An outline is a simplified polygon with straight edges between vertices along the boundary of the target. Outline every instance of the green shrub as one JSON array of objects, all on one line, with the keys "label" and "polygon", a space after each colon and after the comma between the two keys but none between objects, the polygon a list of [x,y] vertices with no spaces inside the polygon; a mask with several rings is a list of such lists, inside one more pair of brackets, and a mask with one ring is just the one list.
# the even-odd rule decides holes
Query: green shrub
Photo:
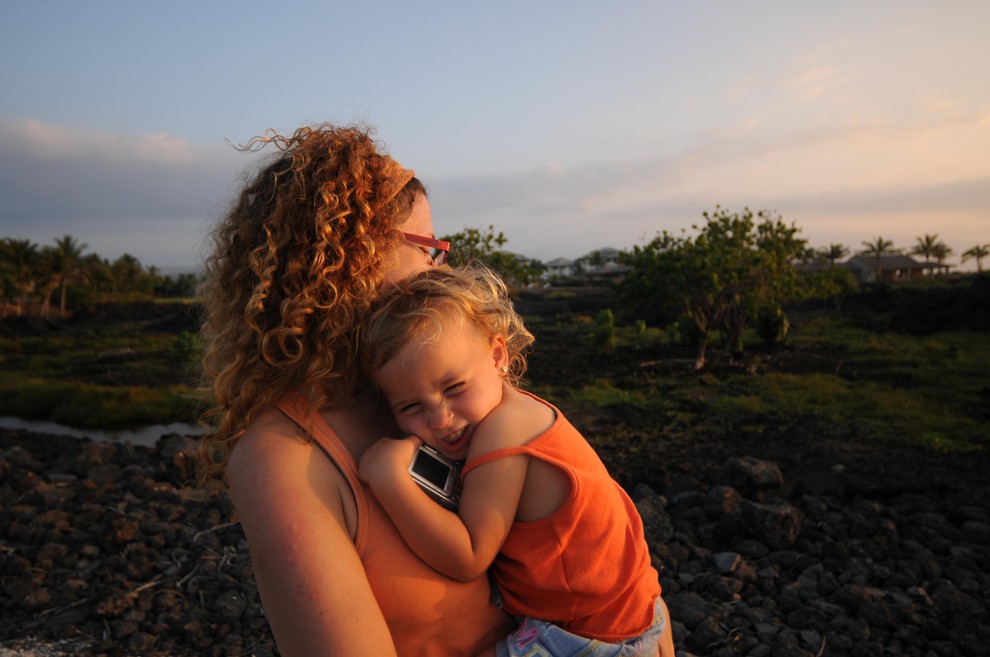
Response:
[{"label": "green shrub", "polygon": [[116,430],[177,421],[195,423],[204,409],[203,402],[198,399],[192,390],[182,386],[163,388],[151,388],[139,386],[104,386],[75,382],[31,380],[16,387],[5,385],[0,389],[0,414],[19,417],[30,420],[41,420],[84,429],[99,429]]},{"label": "green shrub", "polygon": [[788,317],[781,307],[777,306],[775,307],[765,307],[759,310],[757,321],[757,334],[763,343],[770,346],[777,346],[785,343],[789,332],[790,324]]},{"label": "green shrub", "polygon": [[617,341],[614,322],[614,317],[611,309],[603,309],[596,314],[593,336],[594,345],[602,352],[607,353],[614,352]]},{"label": "green shrub", "polygon": [[671,344],[679,344],[692,347],[698,346],[702,338],[702,333],[695,322],[689,317],[685,315],[680,315],[665,331]]},{"label": "green shrub", "polygon": [[187,331],[182,331],[176,337],[172,346],[174,356],[177,363],[184,364],[190,364],[194,362],[198,362],[201,352],[199,336],[195,333]]}]

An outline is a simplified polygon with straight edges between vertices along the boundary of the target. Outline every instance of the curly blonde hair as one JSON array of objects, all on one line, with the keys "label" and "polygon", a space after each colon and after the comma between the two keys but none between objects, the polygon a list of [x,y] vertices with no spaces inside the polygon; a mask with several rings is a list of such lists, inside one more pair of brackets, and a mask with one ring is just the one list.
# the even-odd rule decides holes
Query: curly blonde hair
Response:
[{"label": "curly blonde hair", "polygon": [[285,392],[296,389],[310,395],[316,408],[353,391],[360,380],[355,335],[381,285],[390,255],[403,238],[398,228],[409,216],[418,194],[427,195],[421,182],[389,156],[381,153],[368,128],[325,125],[299,128],[291,137],[271,131],[253,140],[242,150],[258,150],[270,144],[278,151],[251,176],[226,215],[210,234],[211,252],[205,263],[205,278],[199,293],[206,314],[201,333],[205,344],[204,374],[215,399],[205,419],[214,429],[200,444],[208,475],[223,471],[231,449],[253,420],[272,407]]},{"label": "curly blonde hair", "polygon": [[392,286],[377,299],[360,333],[360,362],[367,372],[377,372],[411,342],[431,343],[442,339],[444,327],[452,320],[462,320],[477,327],[486,337],[499,336],[505,338],[509,359],[506,381],[517,386],[525,374],[527,366],[526,354],[535,339],[515,310],[506,287],[499,275],[480,263],[474,262],[461,269],[446,267],[426,270]]}]

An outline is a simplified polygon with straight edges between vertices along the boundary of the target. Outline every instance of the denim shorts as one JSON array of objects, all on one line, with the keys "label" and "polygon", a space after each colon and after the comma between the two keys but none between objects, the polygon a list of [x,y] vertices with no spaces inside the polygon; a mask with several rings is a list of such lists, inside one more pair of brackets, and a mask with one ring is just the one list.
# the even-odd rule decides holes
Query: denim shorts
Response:
[{"label": "denim shorts", "polygon": [[652,625],[645,633],[620,643],[609,643],[573,634],[551,623],[527,617],[523,618],[519,627],[505,639],[497,642],[496,651],[498,657],[657,657],[659,650],[659,640],[668,622],[661,599],[658,596]]}]

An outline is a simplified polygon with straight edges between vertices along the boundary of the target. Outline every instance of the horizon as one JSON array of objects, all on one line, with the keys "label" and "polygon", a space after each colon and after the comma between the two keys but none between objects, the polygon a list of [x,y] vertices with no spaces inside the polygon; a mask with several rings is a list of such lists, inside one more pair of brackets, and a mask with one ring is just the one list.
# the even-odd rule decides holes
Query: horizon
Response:
[{"label": "horizon", "polygon": [[[573,262],[601,250],[611,250],[619,252],[631,252],[632,247],[617,247],[609,245],[605,245],[574,257],[558,256],[550,258],[534,258],[525,253],[519,252],[509,248],[501,250],[519,257],[537,260],[544,264],[563,258],[569,262]],[[140,262],[141,266],[147,269],[154,267],[161,276],[170,276],[174,277],[184,274],[193,274],[198,276],[202,274],[202,264],[198,264],[161,266]],[[977,272],[977,264],[974,258],[961,265],[947,259],[941,264],[951,269],[950,274],[958,273],[963,274]],[[891,251],[881,256],[885,258],[896,256],[908,256],[920,263],[928,262],[921,255],[914,252],[909,248],[900,248],[895,244]],[[849,249],[846,255],[836,261],[836,264],[843,264],[858,256],[875,257],[862,249],[854,249],[845,244],[840,245]],[[116,259],[97,252],[84,249],[83,255],[94,254],[112,263]],[[812,246],[809,242],[808,247],[815,251],[832,245]],[[14,236],[0,236],[0,239],[10,238],[19,239]],[[452,250],[456,249],[456,245],[452,243]],[[822,256],[814,260],[820,262]],[[983,259],[990,262],[990,257]],[[120,257],[126,254],[120,254],[115,257]],[[961,255],[954,252],[951,255]]]},{"label": "horizon", "polygon": [[[235,148],[271,128],[283,132],[324,121],[371,126],[385,149],[426,182],[438,235],[492,225],[509,239],[505,249],[542,260],[579,257],[605,245],[625,250],[648,242],[659,232],[689,230],[718,205],[732,212],[766,210],[797,226],[814,249],[838,243],[856,251],[879,235],[908,252],[924,234],[935,234],[954,251],[947,262],[960,271],[975,270],[975,261],[960,263],[963,251],[990,242],[990,96],[989,2],[964,0],[932,5],[921,0],[845,1],[822,6],[767,0],[676,5],[630,1],[604,7],[594,3],[506,3],[495,6],[452,6],[428,0],[413,7],[396,2],[334,7],[312,0],[288,0],[275,14],[261,1],[144,5],[112,0],[94,6],[51,0],[9,6],[0,35],[0,232],[44,246],[68,233],[105,259],[129,253],[148,268],[196,268],[202,263],[205,236],[235,195],[244,174],[270,153],[244,154]],[[306,16],[282,36],[274,30],[278,16]]]}]

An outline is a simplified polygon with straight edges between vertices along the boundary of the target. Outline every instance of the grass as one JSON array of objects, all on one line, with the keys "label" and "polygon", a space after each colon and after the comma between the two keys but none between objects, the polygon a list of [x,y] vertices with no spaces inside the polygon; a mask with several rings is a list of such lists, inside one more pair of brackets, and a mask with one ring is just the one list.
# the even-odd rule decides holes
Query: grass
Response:
[{"label": "grass", "polygon": [[642,408],[647,408],[656,404],[656,398],[650,394],[650,389],[626,389],[617,387],[608,379],[596,379],[573,388],[554,388],[542,386],[533,386],[528,389],[536,395],[550,399],[554,398],[579,403],[585,403],[595,406],[608,406],[629,405]]},{"label": "grass", "polygon": [[987,373],[990,369],[990,342],[984,332],[960,331],[921,336],[891,332],[875,333],[829,315],[807,317],[791,340],[794,351],[830,354],[832,371],[792,372],[770,369],[758,377],[733,375],[722,379],[719,398],[710,405],[713,412],[727,416],[788,415],[820,418],[878,440],[920,445],[941,450],[963,450],[988,448]]},{"label": "grass", "polygon": [[43,420],[83,429],[121,430],[162,423],[180,422],[195,423],[204,407],[195,392],[198,344],[186,333],[175,334],[161,331],[150,331],[140,324],[132,322],[110,322],[77,327],[63,326],[54,334],[0,338],[0,414],[30,420]]},{"label": "grass", "polygon": [[[746,334],[747,351],[742,363],[732,363],[714,339],[708,367],[700,372],[693,371],[694,348],[681,344],[664,330],[639,323],[615,327],[616,347],[610,355],[597,350],[590,321],[542,322],[545,330],[537,332],[537,349],[547,354],[532,361],[533,391],[563,406],[582,404],[613,408],[619,414],[638,411],[657,420],[655,432],[677,439],[680,434],[711,429],[728,432],[789,427],[789,435],[800,441],[803,425],[853,440],[921,446],[934,450],[965,452],[990,448],[990,378],[990,341],[985,331],[962,330],[920,335],[870,329],[855,320],[822,311],[793,312],[789,344],[775,351],[760,346],[752,331]],[[570,361],[572,374],[545,381],[544,371],[560,361]]]},{"label": "grass", "polygon": [[154,424],[177,422],[195,423],[203,409],[192,389],[184,386],[153,387],[141,386],[116,386],[94,385],[76,381],[63,382],[40,379],[31,379],[12,386],[8,380],[0,380],[0,415],[15,416],[32,420],[44,420],[81,429],[101,429],[112,430],[131,429]]},{"label": "grass", "polygon": [[[637,322],[615,327],[614,350],[605,354],[595,345],[593,318],[588,316],[526,318],[537,335],[537,353],[531,361],[531,390],[557,404],[602,408],[620,417],[633,413],[649,418],[655,431],[675,436],[713,426],[730,432],[740,427],[812,424],[854,439],[917,445],[944,451],[982,450],[990,446],[990,396],[987,374],[990,369],[990,341],[984,331],[950,331],[921,335],[876,330],[827,312],[805,312],[793,315],[789,345],[777,351],[762,350],[750,334],[744,363],[728,363],[728,357],[713,346],[711,368],[696,373],[690,367],[695,352],[664,330]],[[0,414],[56,422],[81,428],[127,429],[179,421],[194,422],[204,408],[194,392],[199,346],[195,334],[152,330],[138,323],[123,321],[62,328],[47,335],[0,338]]]}]

